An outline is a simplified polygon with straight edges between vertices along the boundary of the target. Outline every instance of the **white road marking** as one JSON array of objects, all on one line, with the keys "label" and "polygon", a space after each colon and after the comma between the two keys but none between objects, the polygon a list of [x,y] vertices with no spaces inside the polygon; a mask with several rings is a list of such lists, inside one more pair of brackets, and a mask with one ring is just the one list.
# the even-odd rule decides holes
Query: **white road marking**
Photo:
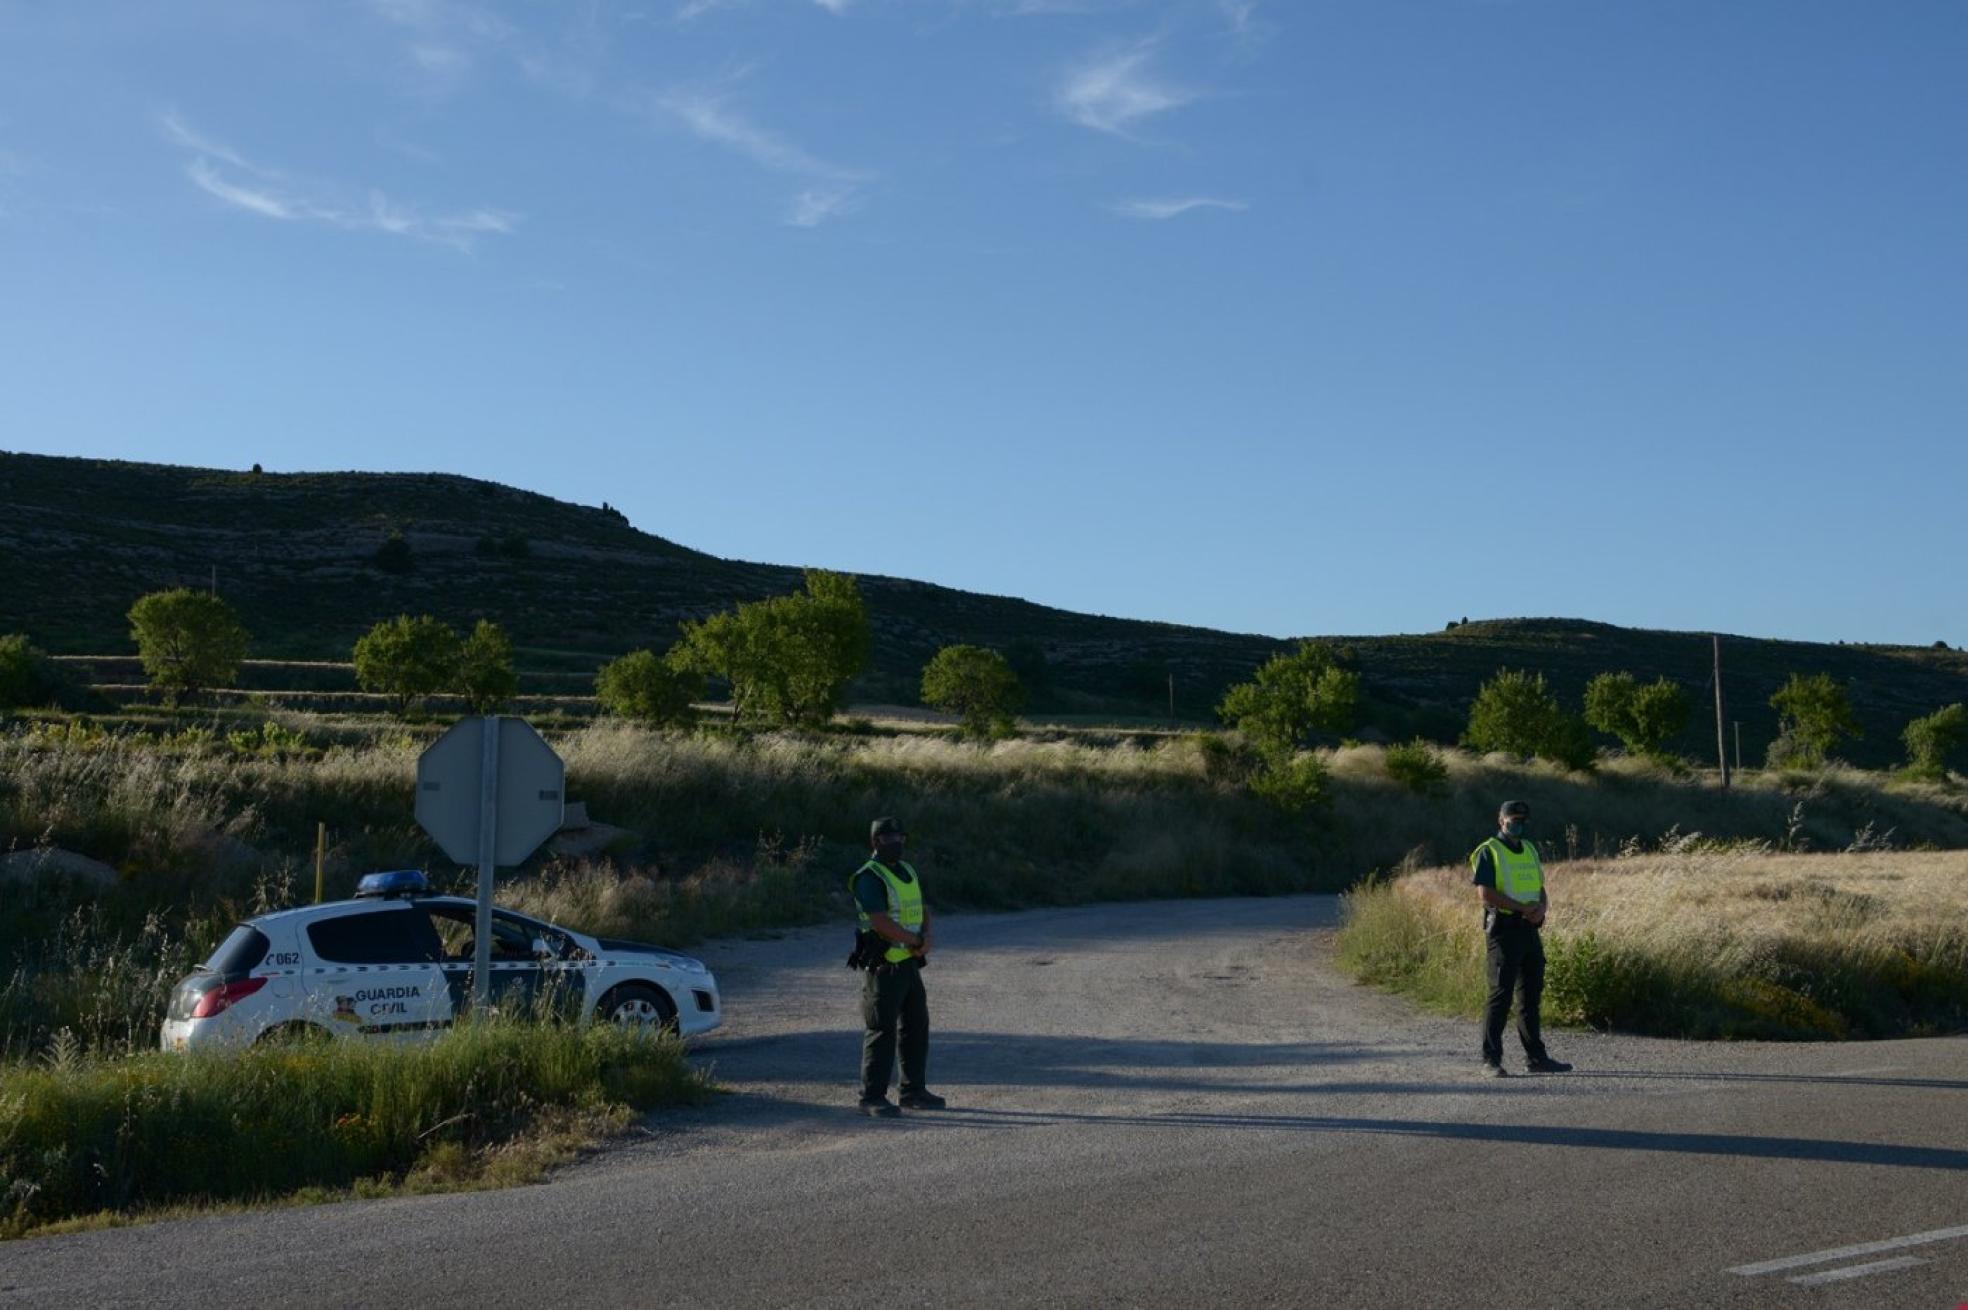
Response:
[{"label": "white road marking", "polygon": [[1814,1286],[1863,1277],[1871,1274],[1913,1267],[1927,1263],[1925,1259],[1914,1257],[1898,1258],[1839,1268],[1810,1275],[1793,1276],[1786,1281],[1801,1286]]},{"label": "white road marking", "polygon": [[1751,1277],[1806,1265],[1825,1263],[1900,1249],[1908,1247],[1968,1237],[1968,1225],[1819,1251],[1731,1268],[1724,1272]]}]

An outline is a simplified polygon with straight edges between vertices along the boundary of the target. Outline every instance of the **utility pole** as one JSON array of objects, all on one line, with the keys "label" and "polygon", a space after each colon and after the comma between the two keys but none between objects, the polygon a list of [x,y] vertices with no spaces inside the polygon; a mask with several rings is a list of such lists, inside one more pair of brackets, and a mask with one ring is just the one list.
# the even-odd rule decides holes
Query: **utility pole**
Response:
[{"label": "utility pole", "polygon": [[216,596],[216,565],[212,563],[211,567],[209,595]]},{"label": "utility pole", "polygon": [[1741,752],[1740,721],[1732,721],[1735,746],[1734,757],[1735,770],[1739,775],[1742,769]]},{"label": "utility pole", "polygon": [[1721,787],[1726,791],[1730,784],[1730,768],[1725,742],[1725,703],[1722,680],[1719,635],[1712,635],[1713,675],[1718,755],[1721,774]]},{"label": "utility pole", "polygon": [[1168,676],[1168,717],[1172,724],[1175,719],[1174,682],[1172,671]]}]

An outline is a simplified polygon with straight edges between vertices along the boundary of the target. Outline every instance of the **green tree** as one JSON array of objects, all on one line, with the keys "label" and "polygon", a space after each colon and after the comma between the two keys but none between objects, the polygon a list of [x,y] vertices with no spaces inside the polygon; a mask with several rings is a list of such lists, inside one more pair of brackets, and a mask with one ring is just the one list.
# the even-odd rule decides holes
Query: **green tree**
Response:
[{"label": "green tree", "polygon": [[1962,763],[1962,756],[1968,756],[1968,705],[1958,702],[1909,722],[1903,733],[1909,759],[1908,772],[1916,776],[1938,780],[1944,778],[1951,764]]},{"label": "green tree", "polygon": [[49,705],[59,702],[71,688],[43,651],[33,645],[25,634],[0,635],[0,713],[23,707]]},{"label": "green tree", "polygon": [[1628,672],[1598,674],[1587,686],[1584,701],[1584,720],[1590,726],[1618,738],[1630,753],[1659,759],[1667,742],[1684,730],[1692,709],[1688,697],[1679,685],[1664,677],[1643,686]]},{"label": "green tree", "polygon": [[397,575],[407,574],[414,569],[414,556],[411,544],[399,529],[390,533],[372,555],[372,563],[378,570]]},{"label": "green tree", "polygon": [[1595,754],[1583,720],[1564,711],[1542,675],[1504,669],[1482,685],[1473,704],[1462,742],[1472,749],[1546,758],[1572,769],[1590,768]]},{"label": "green tree", "polygon": [[481,618],[459,651],[455,686],[473,714],[492,714],[510,705],[518,690],[512,642],[500,625]]},{"label": "green tree", "polygon": [[172,702],[229,681],[236,675],[251,640],[229,603],[210,594],[186,588],[172,590],[152,593],[138,599],[128,613],[132,636],[138,647],[140,660],[152,685],[162,690]]},{"label": "green tree", "polygon": [[656,727],[678,726],[691,722],[693,702],[703,695],[703,676],[659,657],[647,649],[632,651],[602,666],[596,677],[596,695],[605,712]]},{"label": "green tree", "polygon": [[744,604],[701,621],[685,623],[672,659],[678,668],[725,680],[731,687],[734,715],[740,722],[809,727],[825,723],[843,705],[847,684],[866,667],[872,642],[865,605],[852,577],[820,570],[809,570],[802,592]]},{"label": "green tree", "polygon": [[1780,713],[1779,736],[1770,748],[1770,762],[1776,766],[1815,766],[1823,763],[1831,749],[1842,739],[1862,736],[1845,688],[1827,673],[1807,677],[1794,673],[1780,690],[1770,698],[1769,704]]},{"label": "green tree", "polygon": [[920,693],[925,703],[960,717],[963,735],[980,739],[1009,736],[1013,730],[1015,717],[1025,702],[1025,690],[1006,658],[994,650],[972,645],[953,645],[942,647],[924,668]]},{"label": "green tree", "polygon": [[1354,727],[1361,683],[1357,674],[1340,666],[1330,648],[1320,643],[1306,642],[1290,653],[1276,655],[1257,670],[1252,680],[1231,687],[1217,708],[1219,716],[1269,755],[1284,756],[1308,744],[1314,733],[1343,733]]},{"label": "green tree", "polygon": [[352,654],[358,685],[365,690],[387,694],[396,713],[405,714],[414,703],[457,684],[461,650],[458,636],[450,626],[429,615],[414,617],[403,615],[377,624],[356,643]]}]

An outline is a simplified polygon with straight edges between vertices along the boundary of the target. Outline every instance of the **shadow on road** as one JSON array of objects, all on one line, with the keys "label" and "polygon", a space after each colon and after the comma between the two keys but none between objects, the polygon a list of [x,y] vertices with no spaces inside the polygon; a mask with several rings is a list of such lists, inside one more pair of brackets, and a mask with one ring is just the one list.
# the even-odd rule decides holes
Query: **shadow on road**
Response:
[{"label": "shadow on road", "polygon": [[1568,1075],[1566,1079],[1600,1079],[1622,1081],[1684,1081],[1693,1082],[1817,1084],[1833,1086],[1863,1086],[1950,1090],[1968,1090],[1968,1081],[1925,1078],[1895,1078],[1872,1075],[1757,1073],[1654,1071],[1581,1071]]},{"label": "shadow on road", "polygon": [[[1323,1067],[1369,1061],[1439,1058],[1428,1052],[1336,1042],[1243,1043],[970,1032],[934,1032],[931,1043],[931,1082],[937,1085],[1027,1085],[1158,1090],[1294,1090],[1274,1083],[1245,1083],[1219,1077],[1185,1078],[1175,1071]],[[719,1072],[738,1078],[777,1081],[852,1080],[859,1066],[860,1033],[844,1028],[706,1043],[696,1050]]]},{"label": "shadow on road", "polygon": [[1733,1134],[1665,1133],[1634,1130],[1332,1117],[1189,1113],[1154,1115],[1097,1115],[979,1108],[962,1112],[964,1119],[1091,1123],[1100,1125],[1374,1134],[1536,1145],[1863,1164],[1968,1172],[1968,1150],[1827,1140]]}]

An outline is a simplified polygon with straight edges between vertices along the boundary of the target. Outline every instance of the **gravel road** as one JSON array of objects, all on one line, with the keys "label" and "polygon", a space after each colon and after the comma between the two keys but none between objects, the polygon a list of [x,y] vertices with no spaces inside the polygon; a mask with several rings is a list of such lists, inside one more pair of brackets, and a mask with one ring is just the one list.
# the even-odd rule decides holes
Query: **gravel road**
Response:
[{"label": "gravel road", "polygon": [[538,1187],[181,1221],[0,1246],[0,1303],[196,1305],[279,1300],[323,1305],[844,1306],[876,1302],[947,1305],[1955,1305],[1968,1299],[1968,1038],[1839,1045],[1697,1044],[1560,1031],[1550,1045],[1577,1073],[1493,1081],[1474,1077],[1473,1031],[1346,982],[1330,964],[1333,897],[1131,904],[944,919],[928,981],[934,1028],[929,1079],[952,1109],[875,1122],[853,1113],[859,1023],[842,928],[706,947],[724,990],[730,1025],[695,1048],[733,1093],[707,1108],[652,1117],[643,1133]]}]

